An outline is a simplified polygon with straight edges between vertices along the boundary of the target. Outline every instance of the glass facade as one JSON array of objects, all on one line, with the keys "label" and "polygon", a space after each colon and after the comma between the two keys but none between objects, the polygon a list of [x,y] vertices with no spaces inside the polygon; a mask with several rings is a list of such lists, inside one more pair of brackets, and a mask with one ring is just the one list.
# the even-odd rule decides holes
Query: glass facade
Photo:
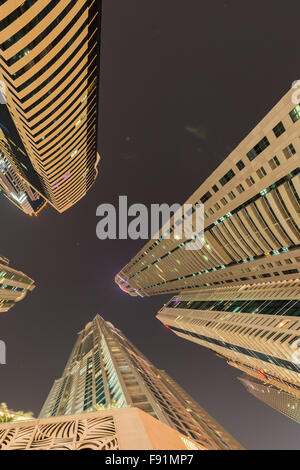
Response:
[{"label": "glass facade", "polygon": [[41,418],[113,408],[137,407],[186,436],[195,440],[210,449],[227,449],[237,447],[236,441],[180,387],[163,371],[157,369],[135,347],[120,331],[97,315],[80,333],[62,377],[56,380],[44,405],[40,414]]},{"label": "glass facade", "polygon": [[166,305],[170,308],[202,310],[217,311],[239,313],[274,315],[300,316],[300,300],[227,300],[205,301],[172,301]]}]

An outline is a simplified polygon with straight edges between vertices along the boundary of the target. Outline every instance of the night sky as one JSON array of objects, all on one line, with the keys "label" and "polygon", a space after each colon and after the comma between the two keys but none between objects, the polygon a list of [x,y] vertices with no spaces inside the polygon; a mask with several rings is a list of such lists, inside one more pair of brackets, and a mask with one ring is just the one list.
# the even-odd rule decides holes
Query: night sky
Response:
[{"label": "night sky", "polygon": [[97,313],[111,321],[159,368],[164,369],[248,449],[299,449],[299,425],[252,397],[237,380],[238,372],[205,348],[179,338],[163,327],[154,316],[169,297],[133,298],[122,292],[114,282],[114,275],[146,244],[144,240],[99,241],[96,237],[96,207],[103,202],[118,205],[118,195],[128,195],[128,203],[183,203],[284,94],[299,77],[299,0],[258,0],[104,0],[102,24],[99,141],[100,160],[98,180],[86,197],[66,213],[60,214],[49,206],[36,218],[28,217],[16,208],[4,197],[0,198],[1,225],[0,238],[0,252],[10,259],[12,267],[21,270],[35,280],[37,289],[0,318],[0,338],[7,343],[7,365],[0,366],[0,399],[14,409],[31,410],[37,416],[55,378],[61,375],[79,330]]}]

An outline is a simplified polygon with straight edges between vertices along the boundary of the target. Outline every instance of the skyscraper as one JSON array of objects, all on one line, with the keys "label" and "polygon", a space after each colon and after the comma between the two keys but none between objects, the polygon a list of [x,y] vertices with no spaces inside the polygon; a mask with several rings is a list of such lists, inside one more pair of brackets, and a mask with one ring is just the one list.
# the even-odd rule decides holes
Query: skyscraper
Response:
[{"label": "skyscraper", "polygon": [[26,0],[22,2],[4,2],[1,7],[2,12],[1,31],[0,79],[3,83],[5,100],[25,148],[28,158],[15,156],[15,164],[19,166],[20,173],[32,187],[45,197],[54,208],[60,212],[65,211],[81,199],[91,187],[97,175],[97,166],[100,157],[97,153],[97,132],[99,69],[99,36],[100,20],[99,7],[101,3],[94,0],[73,0],[67,3],[57,0],[45,3],[41,0]]},{"label": "skyscraper", "polygon": [[[299,278],[300,250],[299,246],[300,156],[300,105],[295,105],[292,100],[293,89],[285,95],[267,115],[193,194],[185,204],[191,204],[191,210],[180,217],[171,217],[170,222],[164,225],[158,235],[158,239],[149,241],[140,251],[121,271],[116,277],[116,281],[122,289],[133,295],[145,296],[186,291],[211,289],[212,287],[252,285],[268,281],[290,280]],[[193,242],[193,238],[175,239],[174,230],[178,224],[182,224],[183,218],[192,217],[197,204],[204,204],[204,244],[201,250],[188,250],[186,246]]]},{"label": "skyscraper", "polygon": [[34,281],[20,271],[18,271],[10,267],[8,259],[0,255],[0,312],[5,312],[15,305],[15,303],[21,301],[26,295],[28,291],[32,291],[35,287],[34,285]]},{"label": "skyscraper", "polygon": [[30,187],[33,191],[38,192],[46,200],[46,194],[40,178],[38,174],[35,170],[28,155],[21,139],[15,125],[5,104],[0,104],[0,150],[6,157],[17,176],[28,186],[30,181]]},{"label": "skyscraper", "polygon": [[47,418],[53,416],[70,415],[110,407],[115,408],[136,407],[140,409],[208,449],[239,449],[240,445],[207,413],[180,387],[163,371],[156,369],[128,340],[120,331],[97,315],[80,333],[65,369],[61,378],[55,381],[47,399],[40,413],[40,418]]},{"label": "skyscraper", "polygon": [[14,165],[14,158],[11,158],[12,153],[17,154],[23,153],[22,151],[12,140],[5,136],[5,132],[1,127],[1,122],[0,125],[0,191],[15,205],[28,215],[37,215],[45,206],[47,204],[44,198],[21,177],[17,169]]},{"label": "skyscraper", "polygon": [[[293,102],[294,90],[290,90],[186,202],[192,207],[180,217],[173,217],[161,229],[156,240],[151,240],[116,277],[117,284],[130,295],[147,296],[174,292],[178,294],[160,310],[157,317],[166,327],[179,336],[211,349],[233,366],[254,378],[263,378],[266,383],[297,399],[300,397],[300,346],[299,342],[300,314],[300,248],[299,244],[300,186],[299,170],[300,166],[300,105]],[[182,220],[196,213],[197,204],[204,204],[204,233],[194,233],[193,237],[177,239],[174,233],[176,226],[182,224]],[[186,249],[195,238],[202,239],[203,247],[197,250]]]},{"label": "skyscraper", "polygon": [[300,423],[300,397],[296,397],[284,391],[279,389],[272,385],[263,382],[259,380],[252,377],[245,376],[239,378],[247,390],[254,396],[274,409],[278,411],[297,422]]},{"label": "skyscraper", "polygon": [[263,283],[249,286],[212,288],[196,292],[184,292],[176,296],[159,311],[157,318],[174,333],[183,338],[197,343],[214,351],[226,359],[228,363],[249,374],[258,377],[262,377],[271,384],[285,390],[291,394],[300,397],[300,354],[298,354],[298,344],[300,324],[300,280],[295,280]]}]

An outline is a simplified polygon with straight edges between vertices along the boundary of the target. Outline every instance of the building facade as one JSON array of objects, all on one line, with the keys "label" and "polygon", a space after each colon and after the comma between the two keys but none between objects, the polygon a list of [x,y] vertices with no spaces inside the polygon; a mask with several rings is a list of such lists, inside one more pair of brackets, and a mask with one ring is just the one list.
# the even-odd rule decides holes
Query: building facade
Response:
[{"label": "building facade", "polygon": [[254,379],[253,377],[246,376],[238,378],[240,381],[251,394],[274,409],[280,412],[291,419],[299,423],[300,423],[300,399],[284,391],[279,389],[274,386],[267,383],[262,382],[258,379]]},{"label": "building facade", "polygon": [[71,415],[98,409],[136,407],[193,440],[205,448],[210,449],[237,449],[241,447],[222,427],[163,371],[156,369],[128,340],[120,331],[97,315],[80,333],[63,374],[61,378],[55,381],[47,399],[40,413],[40,418],[47,418],[52,416]]},{"label": "building facade", "polygon": [[113,410],[43,419],[33,419],[24,423],[16,423],[0,424],[0,450],[126,450],[207,450],[204,446],[185,436],[137,408],[128,408]]},{"label": "building facade", "polygon": [[59,212],[65,211],[81,199],[91,187],[97,176],[97,166],[100,157],[97,152],[98,93],[99,81],[99,47],[101,8],[101,3],[94,0],[73,0],[67,3],[57,0],[45,3],[41,0],[18,0],[13,2],[4,2],[1,7],[2,16],[0,37],[1,51],[0,55],[2,90],[8,109],[23,143],[28,157],[26,163],[22,155],[16,158],[15,163],[19,168],[22,177],[52,205]]},{"label": "building facade", "polygon": [[[36,216],[45,207],[47,203],[43,197],[21,177],[14,163],[16,154],[20,154],[22,151],[12,140],[7,137],[0,124],[0,190],[9,200],[26,214]],[[14,158],[12,158],[12,154],[14,154]]]},{"label": "building facade", "polygon": [[[131,295],[145,296],[215,288],[229,285],[234,286],[252,285],[269,281],[291,280],[299,278],[300,251],[299,244],[300,180],[299,172],[300,162],[300,105],[295,105],[292,101],[293,90],[287,93],[267,115],[195,192],[185,203],[191,205],[190,209],[170,218],[169,222],[162,227],[155,240],[148,242],[132,260],[120,271],[115,280],[120,287]],[[174,234],[178,225],[182,225],[184,220],[189,220],[194,231],[194,236],[187,239],[184,235],[179,239]],[[197,233],[194,217],[196,206],[204,203],[204,233]],[[203,247],[198,250],[187,249],[198,239],[202,239]]]},{"label": "building facade", "polygon": [[0,254],[0,313],[7,311],[15,305],[15,303],[21,301],[26,295],[28,291],[31,291],[35,288],[34,281],[23,273],[14,269],[9,266],[9,261],[4,257]]},{"label": "building facade", "polygon": [[177,335],[183,338],[197,343],[212,350],[227,360],[229,364],[254,377],[262,377],[271,384],[295,396],[300,398],[300,346],[299,342],[300,318],[300,280],[291,280],[272,282],[246,286],[214,288],[196,292],[184,292],[172,299],[159,311],[157,318],[168,328]]},{"label": "building facade", "polygon": [[[270,387],[275,387],[295,399],[300,398],[300,229],[300,106],[293,103],[294,90],[290,90],[186,202],[187,206],[178,214],[178,210],[160,230],[155,240],[151,240],[114,278],[121,289],[131,295],[146,296],[171,293],[178,294],[160,310],[157,317],[163,324],[178,336],[197,343],[212,350],[232,365],[254,379],[263,377]],[[204,204],[204,228],[202,232],[196,231],[197,206]],[[177,230],[187,219],[192,226],[195,234],[187,239],[183,232],[179,238]],[[203,244],[200,249],[188,249],[198,240]]]}]

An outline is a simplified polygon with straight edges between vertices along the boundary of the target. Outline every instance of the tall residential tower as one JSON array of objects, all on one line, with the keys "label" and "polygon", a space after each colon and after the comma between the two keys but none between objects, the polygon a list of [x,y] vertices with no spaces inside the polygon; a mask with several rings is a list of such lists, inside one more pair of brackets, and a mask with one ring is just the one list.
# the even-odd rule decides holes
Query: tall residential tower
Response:
[{"label": "tall residential tower", "polygon": [[[300,398],[300,229],[300,105],[294,102],[294,90],[290,90],[186,202],[191,205],[188,213],[174,216],[161,229],[156,240],[151,240],[116,277],[116,281],[122,289],[131,295],[145,296],[172,293],[178,294],[160,310],[157,317],[164,325],[177,335],[211,349],[233,366],[242,371],[255,380],[262,378],[272,392],[279,389],[284,397],[293,396],[295,401]],[[204,204],[204,232],[195,232],[191,238],[175,238],[174,233],[184,219],[195,216],[197,204]],[[204,245],[196,251],[188,249],[195,239],[200,239]]]},{"label": "tall residential tower", "polygon": [[4,257],[0,255],[0,313],[5,312],[15,305],[15,303],[21,301],[26,295],[28,291],[32,291],[35,287],[34,285],[34,281],[27,276],[23,273],[14,269],[9,266],[9,261]]},{"label": "tall residential tower", "polygon": [[[146,296],[184,291],[201,290],[227,286],[246,286],[268,281],[292,280],[299,278],[300,249],[299,245],[300,179],[300,106],[292,102],[293,90],[285,95],[267,115],[195,192],[185,204],[191,204],[191,210],[180,217],[171,217],[170,222],[161,229],[156,240],[151,240],[140,251],[121,271],[116,277],[116,281],[122,289],[133,295]],[[176,226],[182,224],[182,217],[192,218],[197,204],[204,204],[204,246],[198,250],[188,250],[187,246],[193,242],[192,238],[175,239],[174,233]]]},{"label": "tall residential tower", "polygon": [[101,3],[94,0],[72,0],[68,2],[57,0],[46,2],[42,0],[17,0],[2,2],[1,8],[0,61],[1,66],[0,77],[2,81],[6,103],[24,145],[29,160],[26,165],[23,158],[15,160],[21,175],[34,188],[59,212],[65,211],[81,199],[87,192],[95,181],[99,156],[97,152],[97,128],[99,73],[99,36]]},{"label": "tall residential tower", "polygon": [[61,378],[56,380],[40,413],[40,418],[45,418],[64,415],[70,415],[109,407],[116,408],[136,407],[200,444],[208,449],[239,449],[240,445],[207,413],[180,387],[163,371],[156,369],[143,354],[139,352],[120,331],[97,315],[79,334],[77,341]]},{"label": "tall residential tower", "polygon": [[223,287],[188,293],[184,292],[176,296],[159,311],[157,318],[174,333],[182,338],[195,342],[212,350],[226,359],[229,364],[257,378],[263,377],[265,381],[295,396],[300,398],[300,351],[299,347],[300,313],[300,280],[287,280],[237,287]]},{"label": "tall residential tower", "polygon": [[36,215],[45,207],[47,203],[43,197],[21,177],[17,167],[14,163],[16,155],[25,155],[24,151],[7,135],[7,130],[5,127],[1,127],[1,121],[0,124],[0,193],[2,192],[9,200],[26,214],[31,215]]}]

